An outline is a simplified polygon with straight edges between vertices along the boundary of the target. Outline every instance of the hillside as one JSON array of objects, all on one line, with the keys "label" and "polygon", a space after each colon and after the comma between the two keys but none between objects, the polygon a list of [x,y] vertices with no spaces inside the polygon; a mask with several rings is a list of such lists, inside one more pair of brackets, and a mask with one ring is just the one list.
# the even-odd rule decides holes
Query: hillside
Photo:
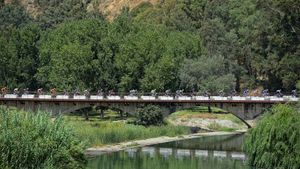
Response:
[{"label": "hillside", "polygon": [[[120,11],[125,7],[129,7],[129,9],[132,9],[143,3],[157,4],[160,0],[93,0],[95,1],[87,0],[83,0],[82,2],[85,6],[87,11],[92,12],[92,11],[101,13],[102,14],[109,20],[111,20],[120,14]],[[35,18],[41,14],[42,14],[44,10],[43,9],[47,8],[47,5],[43,5],[43,1],[35,0],[16,0],[17,3],[23,7],[31,16]],[[5,5],[14,3],[15,1],[11,0],[4,0]]]},{"label": "hillside", "polygon": [[[131,0],[0,0],[0,85],[12,89],[17,88],[28,88],[35,90],[42,87],[46,90],[54,87],[61,91],[67,90],[72,91],[76,89],[83,91],[87,89],[95,92],[101,89],[105,92],[112,90],[119,92],[127,92],[134,89],[146,93],[155,89],[159,92],[183,90],[188,93],[195,92],[202,94],[208,92],[217,95],[222,93],[228,95],[234,91],[239,92],[255,90],[255,95],[260,94],[263,89],[268,89],[271,93],[281,89],[286,94],[295,93],[296,84],[300,79],[300,1],[296,2],[269,0],[265,2],[253,0],[240,1],[236,0],[158,0]],[[130,10],[120,10],[127,5]]]},{"label": "hillside", "polygon": [[154,5],[155,4],[159,2],[161,0],[104,0],[104,2],[99,2],[98,8],[100,13],[101,12],[110,20],[116,17],[120,12],[123,7],[129,7],[129,9],[132,9],[138,6],[139,5],[144,2],[148,2]]}]

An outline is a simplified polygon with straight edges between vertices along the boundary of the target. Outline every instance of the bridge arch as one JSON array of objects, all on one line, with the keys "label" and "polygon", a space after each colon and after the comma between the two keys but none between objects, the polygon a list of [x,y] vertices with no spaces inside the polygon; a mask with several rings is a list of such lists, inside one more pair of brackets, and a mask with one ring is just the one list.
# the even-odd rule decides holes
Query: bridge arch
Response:
[{"label": "bridge arch", "polygon": [[[26,110],[36,111],[40,110],[50,112],[54,115],[72,112],[84,108],[93,106],[112,107],[123,111],[121,112],[132,114],[137,112],[138,108],[143,107],[150,104],[160,106],[165,114],[165,116],[171,113],[181,109],[197,106],[208,106],[217,107],[228,111],[243,121],[253,119],[257,117],[274,104],[285,103],[290,102],[297,103],[298,98],[291,98],[287,99],[281,98],[273,98],[269,99],[263,98],[253,98],[238,97],[235,99],[224,97],[212,98],[212,99],[202,96],[198,96],[194,98],[185,98],[182,100],[170,97],[166,97],[156,98],[146,97],[143,99],[137,97],[132,99],[124,98],[117,96],[110,98],[98,98],[98,96],[93,98],[87,98],[84,96],[77,98],[59,97],[55,98],[47,97],[38,98],[33,96],[19,97],[13,95],[13,97],[9,95],[9,97],[0,97],[0,104],[20,108]],[[251,126],[244,123],[249,127]]]}]

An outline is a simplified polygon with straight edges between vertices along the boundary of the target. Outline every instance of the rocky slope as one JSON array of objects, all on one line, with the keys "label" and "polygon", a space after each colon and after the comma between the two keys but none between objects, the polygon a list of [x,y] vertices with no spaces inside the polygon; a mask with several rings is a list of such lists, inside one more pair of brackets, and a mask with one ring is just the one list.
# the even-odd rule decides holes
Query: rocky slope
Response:
[{"label": "rocky slope", "polygon": [[[119,14],[123,7],[129,7],[129,9],[133,9],[142,3],[148,2],[146,3],[156,4],[162,0],[82,0],[82,4],[86,4],[87,8],[87,11],[96,11],[101,13],[105,16],[110,20],[114,18]],[[4,0],[4,4],[10,4],[16,2],[24,7],[29,14],[34,17],[36,17],[43,12],[44,7],[39,5],[39,0],[15,0],[17,1],[11,0]]]}]

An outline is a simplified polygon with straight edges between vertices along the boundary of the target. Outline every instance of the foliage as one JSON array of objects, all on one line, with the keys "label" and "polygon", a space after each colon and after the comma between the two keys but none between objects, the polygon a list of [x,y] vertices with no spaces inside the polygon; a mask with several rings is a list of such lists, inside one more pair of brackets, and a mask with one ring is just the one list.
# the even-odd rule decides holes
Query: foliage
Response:
[{"label": "foliage", "polygon": [[4,5],[1,9],[1,3],[0,5],[0,30],[7,30],[11,29],[15,27],[20,27],[24,25],[25,25],[31,21],[31,17],[26,13],[23,7],[14,5]]},{"label": "foliage", "polygon": [[[131,10],[125,7],[117,18],[110,22],[106,21],[96,10],[91,8],[94,2],[77,0],[58,1],[52,0],[36,0],[32,4],[36,11],[31,11],[18,1],[8,4],[0,3],[0,42],[1,70],[0,85],[11,88],[20,87],[27,87],[36,89],[38,87],[74,90],[75,88],[96,90],[100,89],[126,91],[133,89],[146,92],[155,89],[159,91],[183,89],[187,90],[231,90],[235,87],[237,91],[247,88],[256,88],[261,86],[274,91],[281,88],[287,91],[295,89],[296,83],[300,78],[300,58],[299,1],[283,0],[268,0],[264,1],[248,0],[227,0],[223,1],[215,0],[165,0],[155,5],[145,2]],[[216,64],[222,71],[214,72]],[[213,72],[200,73],[205,72],[204,68]]]},{"label": "foliage", "polygon": [[114,53],[113,48],[114,42],[107,36],[108,30],[106,22],[95,20],[82,20],[79,22],[69,22],[59,26],[48,34],[42,37],[40,49],[40,57],[41,65],[36,76],[38,80],[49,88],[51,85],[61,89],[73,90],[77,88],[81,90],[91,88],[95,90],[100,86],[103,88],[113,88],[116,82],[113,74],[115,66],[113,65],[114,57]]},{"label": "foliage", "polygon": [[245,145],[245,150],[248,156],[248,160],[251,165],[261,168],[280,168],[295,169],[300,167],[300,123],[299,121],[300,115],[299,111],[295,108],[290,106],[284,105],[279,105],[272,108],[270,112],[263,117],[259,122],[256,128],[251,129],[250,133],[247,137]]},{"label": "foliage", "polygon": [[188,87],[188,88],[202,91],[217,92],[224,89],[224,92],[228,92],[233,89],[235,84],[235,76],[229,73],[231,72],[227,72],[225,66],[224,62],[224,58],[219,56],[209,57],[202,56],[202,57],[198,59],[194,59],[186,60],[184,64],[180,70],[180,77],[182,85]]},{"label": "foliage", "polygon": [[11,109],[0,107],[0,148],[1,152],[0,165],[1,168],[9,168],[13,169],[22,168],[72,168],[83,168],[86,160],[83,152],[84,148],[83,145],[74,134],[70,127],[66,125],[62,118],[58,118],[54,120],[51,120],[48,114],[41,112],[34,114],[30,112],[23,112]]},{"label": "foliage", "polygon": [[32,88],[37,88],[38,85],[34,77],[37,71],[39,61],[38,58],[39,51],[37,47],[38,42],[40,37],[40,30],[38,26],[33,24],[28,24],[17,30],[12,29],[9,33],[11,37],[6,37],[0,34],[0,45],[2,50],[0,51],[1,61],[1,78],[0,84],[4,85],[10,88],[16,87],[23,88],[27,87]]},{"label": "foliage", "polygon": [[98,146],[108,144],[118,143],[128,141],[140,139],[144,139],[162,136],[175,136],[185,134],[189,134],[190,131],[189,128],[185,127],[167,125],[161,126],[154,126],[146,127],[139,125],[128,124],[124,121],[104,121],[100,122],[94,121],[89,122],[80,120],[75,120],[69,118],[68,123],[73,126],[78,136],[83,140],[87,141],[88,144],[92,146]]},{"label": "foliage", "polygon": [[140,108],[137,113],[137,117],[136,124],[143,125],[143,126],[158,125],[162,125],[164,119],[162,111],[159,107],[153,105],[149,105],[143,108]]},{"label": "foliage", "polygon": [[87,11],[87,3],[85,3],[89,1],[73,0],[66,0],[62,1],[50,0],[38,0],[37,3],[42,9],[43,10],[42,14],[38,15],[37,19],[36,19],[42,27],[42,28],[47,29],[55,26],[61,23],[66,22],[73,20],[77,20],[87,18],[95,18],[102,19],[102,17],[100,13],[95,13],[92,11]]}]

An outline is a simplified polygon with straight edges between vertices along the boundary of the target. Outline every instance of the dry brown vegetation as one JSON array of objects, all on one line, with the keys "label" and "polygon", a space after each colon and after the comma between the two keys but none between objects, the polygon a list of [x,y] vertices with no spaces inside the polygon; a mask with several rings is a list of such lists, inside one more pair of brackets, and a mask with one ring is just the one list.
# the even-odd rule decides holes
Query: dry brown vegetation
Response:
[{"label": "dry brown vegetation", "polygon": [[[142,3],[146,3],[147,2],[152,4],[156,4],[161,0],[96,0],[96,2],[92,1],[87,5],[87,11],[91,11],[90,12],[95,10],[104,15],[107,19],[111,21],[112,20],[117,16],[119,15],[121,11],[124,7],[128,7],[130,10],[136,7]],[[23,6],[30,15],[35,18],[43,12],[41,6],[34,0],[17,0],[18,3]],[[4,4],[10,4],[14,2],[11,0],[4,0]]]}]

